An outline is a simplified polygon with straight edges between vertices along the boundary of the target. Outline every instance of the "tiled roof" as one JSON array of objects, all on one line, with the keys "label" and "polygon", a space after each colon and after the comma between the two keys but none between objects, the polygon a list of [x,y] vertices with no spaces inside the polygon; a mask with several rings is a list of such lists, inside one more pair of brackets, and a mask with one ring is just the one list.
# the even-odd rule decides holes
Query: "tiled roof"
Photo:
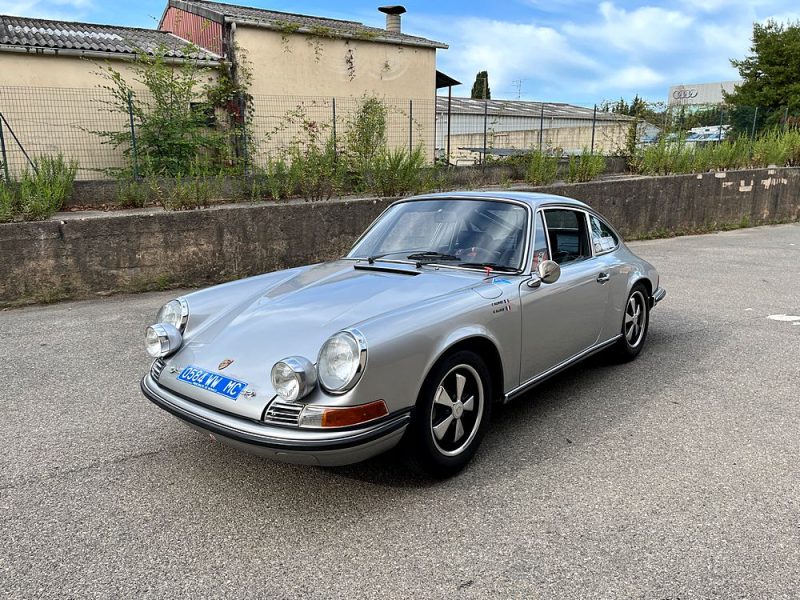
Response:
[{"label": "tiled roof", "polygon": [[64,50],[73,50],[79,52],[95,52],[133,56],[140,50],[152,54],[162,46],[165,50],[165,56],[178,59],[189,58],[204,61],[213,61],[219,58],[211,52],[196,48],[188,54],[189,43],[169,33],[156,30],[38,19],[4,15],[0,15],[0,50],[14,48]]},{"label": "tiled roof", "polygon": [[377,41],[435,48],[447,48],[446,44],[420,37],[389,31],[385,29],[367,26],[359,22],[290,13],[202,0],[170,0],[168,5],[206,16],[217,15],[231,21],[278,29],[288,26],[298,26],[303,30],[327,29],[344,36]]},{"label": "tiled roof", "polygon": [[[526,117],[542,118],[542,103],[538,102],[515,100],[488,100],[486,111],[491,116]],[[562,103],[544,103],[544,118],[579,119],[586,119],[591,120],[593,116],[593,108],[584,107]],[[451,114],[467,114],[484,115],[484,100],[460,97],[452,97]],[[597,120],[608,121],[630,121],[633,117],[597,110]],[[446,96],[437,96],[437,112],[446,113],[448,100]]]}]

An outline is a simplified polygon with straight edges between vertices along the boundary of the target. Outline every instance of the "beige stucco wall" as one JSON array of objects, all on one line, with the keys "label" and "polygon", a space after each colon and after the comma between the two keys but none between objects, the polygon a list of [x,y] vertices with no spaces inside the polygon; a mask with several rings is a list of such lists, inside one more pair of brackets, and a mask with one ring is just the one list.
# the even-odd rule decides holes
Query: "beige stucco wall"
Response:
[{"label": "beige stucco wall", "polygon": [[[253,76],[250,91],[254,96],[256,142],[262,152],[268,152],[295,135],[285,127],[286,116],[300,105],[327,126],[332,122],[331,98],[337,98],[337,134],[343,134],[349,116],[358,104],[357,99],[365,95],[372,95],[384,100],[389,108],[388,123],[389,142],[391,146],[407,146],[411,136],[413,145],[421,144],[429,157],[433,157],[436,55],[436,49],[380,43],[373,41],[320,38],[298,33],[288,34],[261,28],[238,25],[235,34],[235,42],[251,64]],[[279,137],[267,135],[277,127],[282,127]]]},{"label": "beige stucco wall", "polygon": [[[141,89],[142,85],[135,81],[135,73],[128,61],[117,59],[108,60],[64,55],[0,52],[0,110],[30,156],[63,154],[66,158],[78,160],[79,166],[78,179],[92,179],[102,177],[104,168],[124,166],[121,152],[101,143],[101,139],[91,131],[123,131],[129,129],[127,116],[107,111],[103,100],[109,100],[109,93],[100,87],[106,83],[98,73],[103,66],[110,66],[121,73],[124,79],[134,87]],[[8,165],[14,175],[19,175],[28,162],[7,130],[5,136]],[[199,77],[201,84],[214,78],[216,72],[208,70]]]}]

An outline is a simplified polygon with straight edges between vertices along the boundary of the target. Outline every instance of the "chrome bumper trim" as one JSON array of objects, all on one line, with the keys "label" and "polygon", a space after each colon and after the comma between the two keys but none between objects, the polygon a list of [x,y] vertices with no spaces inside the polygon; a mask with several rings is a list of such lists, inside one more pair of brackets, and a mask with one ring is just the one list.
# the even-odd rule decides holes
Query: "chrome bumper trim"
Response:
[{"label": "chrome bumper trim", "polygon": [[195,404],[171,393],[154,382],[151,376],[147,375],[141,381],[141,390],[148,399],[161,408],[192,425],[244,444],[277,450],[309,452],[338,450],[356,447],[370,443],[390,435],[405,427],[410,420],[410,411],[391,416],[385,420],[363,428],[344,431],[324,431],[316,430],[305,439],[278,436],[282,434],[294,432],[298,430],[280,429],[264,425],[215,411],[207,407]]}]

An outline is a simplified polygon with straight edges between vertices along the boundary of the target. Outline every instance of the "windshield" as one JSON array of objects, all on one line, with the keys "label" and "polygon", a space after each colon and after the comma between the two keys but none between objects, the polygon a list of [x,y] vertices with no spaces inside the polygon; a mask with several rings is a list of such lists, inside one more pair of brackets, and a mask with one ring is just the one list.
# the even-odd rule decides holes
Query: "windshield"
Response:
[{"label": "windshield", "polygon": [[507,202],[478,199],[433,199],[399,203],[390,208],[354,247],[347,256],[351,258],[401,260],[480,268],[484,266],[516,271],[522,267],[527,226],[527,211],[525,207]]}]

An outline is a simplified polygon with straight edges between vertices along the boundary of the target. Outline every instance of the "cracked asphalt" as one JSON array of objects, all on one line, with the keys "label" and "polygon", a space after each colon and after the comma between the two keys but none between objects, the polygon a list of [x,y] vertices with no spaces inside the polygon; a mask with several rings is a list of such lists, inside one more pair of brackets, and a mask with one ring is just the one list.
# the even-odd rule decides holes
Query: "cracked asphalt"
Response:
[{"label": "cracked asphalt", "polygon": [[125,296],[0,312],[0,361],[4,386],[0,415],[0,595],[11,598],[208,597],[271,598],[798,598],[800,583],[800,321],[768,319],[771,315],[800,316],[800,223],[629,244],[660,269],[668,297],[653,313],[647,348],[635,362],[615,367],[599,356],[568,371],[500,410],[474,463],[461,475],[438,484],[416,478],[392,455],[347,468],[321,469],[272,463],[211,442],[141,397],[137,384],[150,363],[142,349],[142,331],[160,305],[176,293]]}]

